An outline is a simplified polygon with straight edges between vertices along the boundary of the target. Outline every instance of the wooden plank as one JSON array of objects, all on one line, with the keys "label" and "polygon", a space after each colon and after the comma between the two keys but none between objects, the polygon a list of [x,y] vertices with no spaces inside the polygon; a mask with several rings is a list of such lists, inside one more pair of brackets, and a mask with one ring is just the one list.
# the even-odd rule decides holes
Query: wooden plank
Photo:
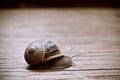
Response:
[{"label": "wooden plank", "polygon": [[61,80],[68,79],[66,80],[73,79],[78,79],[76,80],[80,79],[85,80],[83,79],[89,80],[90,77],[90,79],[94,79],[98,80],[97,79],[101,80],[106,78],[107,79],[111,79],[109,80],[115,79],[115,80],[119,78],[120,78],[120,71],[118,70],[101,70],[97,71],[99,70],[84,71],[63,71],[65,70],[61,71],[49,71],[51,72],[47,71],[40,71],[36,70],[38,71],[7,71],[3,72],[0,74],[2,78],[9,80],[6,78],[9,78],[11,80],[14,78],[19,79],[32,79],[30,78],[39,79],[43,79],[47,80],[51,79],[49,80],[55,79],[53,80],[57,79],[61,79],[59,80],[63,79]]},{"label": "wooden plank", "polygon": [[[83,8],[61,9],[44,9],[40,8],[42,9],[26,9],[0,10],[0,80],[28,80],[32,79],[37,80],[88,80],[119,80],[120,78],[120,36],[120,26],[119,28],[120,22],[120,13],[119,9],[100,8],[96,9],[88,8]],[[24,52],[27,45],[31,42],[40,39],[47,39],[51,40],[57,44],[60,48],[63,53],[71,57],[80,54],[80,55],[73,58],[73,63],[76,64],[72,66],[62,70],[53,71],[45,70],[28,70],[27,68],[28,66],[24,59]],[[70,51],[71,47],[73,49]]]}]

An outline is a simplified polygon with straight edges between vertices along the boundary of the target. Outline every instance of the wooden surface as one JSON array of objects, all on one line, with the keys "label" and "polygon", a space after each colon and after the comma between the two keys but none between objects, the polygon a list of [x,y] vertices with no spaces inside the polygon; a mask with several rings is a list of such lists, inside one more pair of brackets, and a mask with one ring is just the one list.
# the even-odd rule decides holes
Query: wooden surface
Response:
[{"label": "wooden surface", "polygon": [[[48,8],[42,9],[15,9],[9,10],[11,9],[5,10],[1,9],[0,12],[0,80],[120,80],[120,11],[119,9],[99,8],[78,8],[64,9]],[[27,69],[28,65],[25,61],[24,58],[24,51],[28,44],[33,41],[35,40],[39,40],[40,39],[48,39],[56,43],[60,48],[65,55],[73,56],[77,54],[81,53],[80,55],[73,58],[73,62],[75,65],[65,69],[56,71],[36,70],[29,70]],[[70,52],[71,47],[72,51]]]}]

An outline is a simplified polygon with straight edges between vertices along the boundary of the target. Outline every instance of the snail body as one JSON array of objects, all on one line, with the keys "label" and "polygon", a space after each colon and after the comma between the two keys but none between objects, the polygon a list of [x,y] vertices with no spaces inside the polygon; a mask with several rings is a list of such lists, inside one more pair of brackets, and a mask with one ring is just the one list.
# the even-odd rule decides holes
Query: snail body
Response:
[{"label": "snail body", "polygon": [[71,57],[66,56],[62,54],[62,53],[56,44],[49,40],[40,40],[32,42],[30,45],[29,44],[25,51],[25,55],[24,56],[27,63],[32,66],[37,65],[49,68],[64,68],[69,66],[72,65],[72,61]]}]

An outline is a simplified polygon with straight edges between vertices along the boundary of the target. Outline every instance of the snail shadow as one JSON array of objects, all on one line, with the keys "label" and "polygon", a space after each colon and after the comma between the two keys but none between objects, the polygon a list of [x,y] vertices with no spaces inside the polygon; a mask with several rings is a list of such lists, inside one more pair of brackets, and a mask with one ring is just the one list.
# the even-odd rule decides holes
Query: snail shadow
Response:
[{"label": "snail shadow", "polygon": [[30,65],[26,68],[29,70],[36,71],[36,70],[41,72],[45,71],[43,72],[47,71],[45,72],[52,71],[59,71],[69,67],[72,66],[72,60],[67,56],[63,56],[65,57],[56,58],[48,61],[39,65],[35,65],[31,66]]}]

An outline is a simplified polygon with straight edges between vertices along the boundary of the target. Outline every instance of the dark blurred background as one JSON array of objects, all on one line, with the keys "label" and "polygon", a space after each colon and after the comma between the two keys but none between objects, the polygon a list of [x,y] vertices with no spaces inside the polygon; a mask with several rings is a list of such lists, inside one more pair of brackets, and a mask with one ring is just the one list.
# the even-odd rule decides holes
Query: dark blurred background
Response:
[{"label": "dark blurred background", "polygon": [[14,8],[17,7],[15,8],[22,7],[112,7],[119,8],[120,6],[120,0],[1,0],[0,3],[0,8]]}]

